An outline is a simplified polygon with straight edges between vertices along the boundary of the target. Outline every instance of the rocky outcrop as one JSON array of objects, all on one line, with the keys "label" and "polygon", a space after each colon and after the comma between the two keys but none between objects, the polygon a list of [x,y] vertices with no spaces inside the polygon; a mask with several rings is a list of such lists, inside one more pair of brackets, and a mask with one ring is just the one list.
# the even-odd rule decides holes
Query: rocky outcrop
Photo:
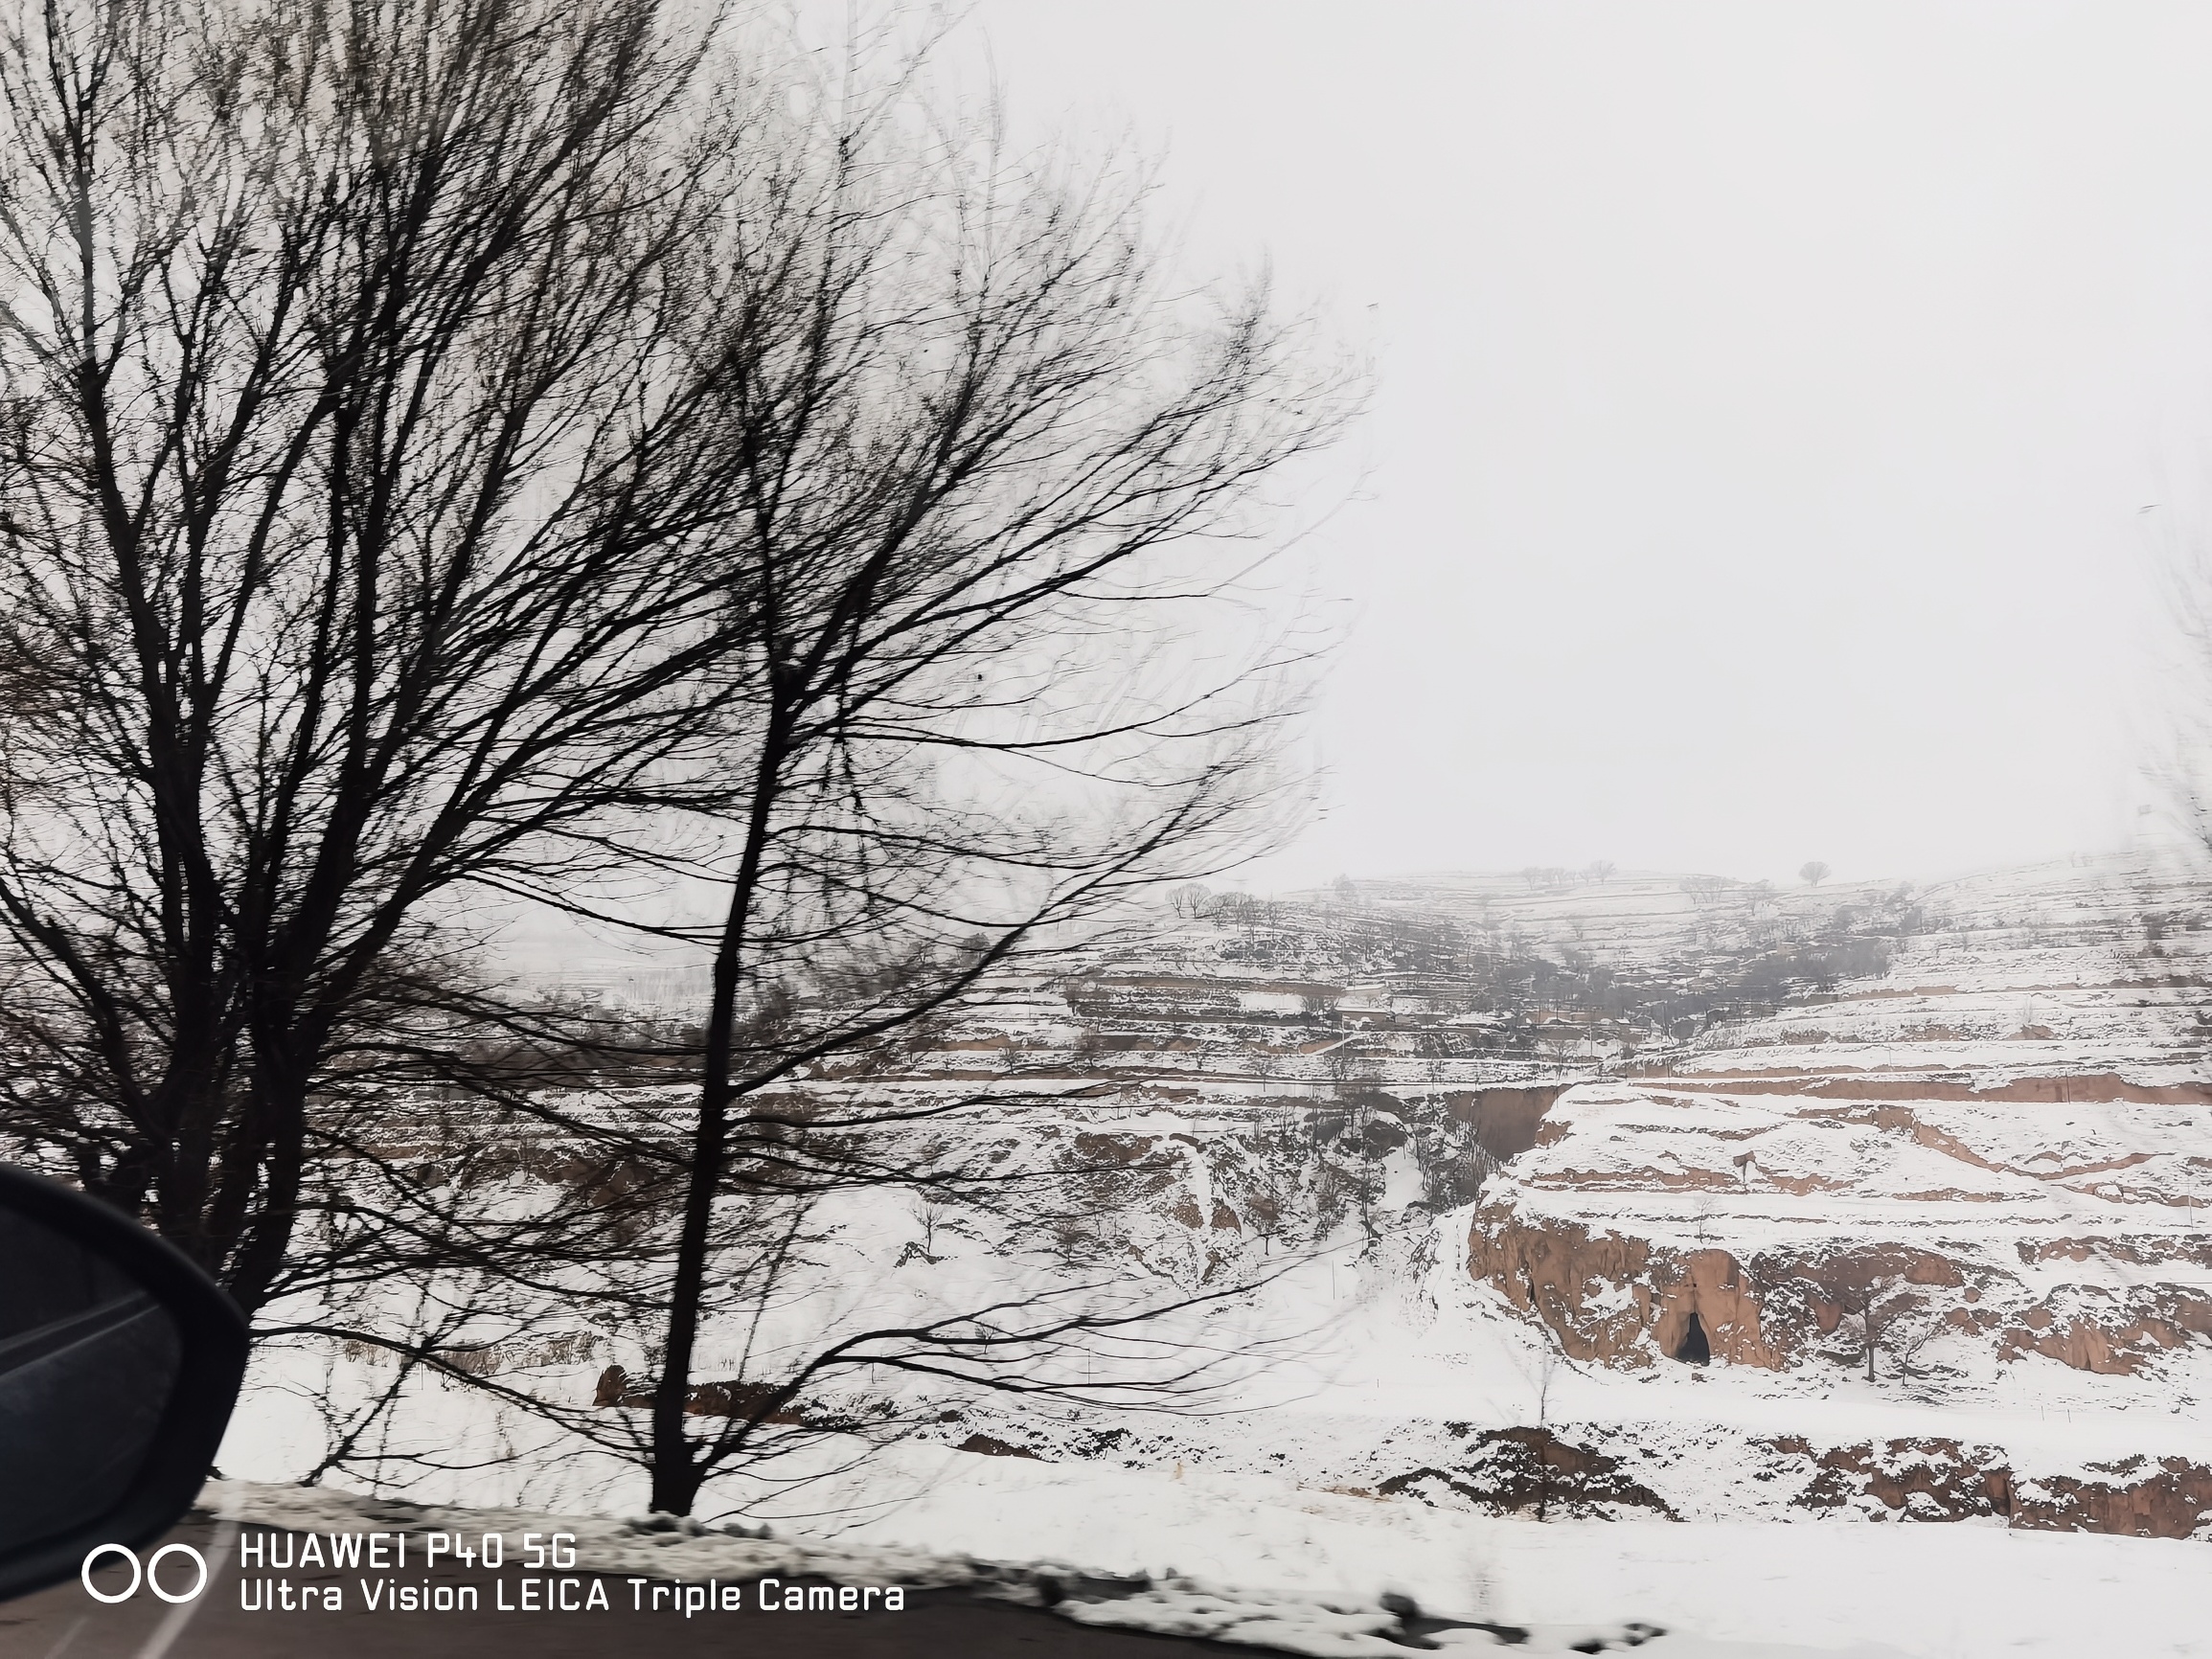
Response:
[{"label": "rocky outcrop", "polygon": [[1569,1225],[1526,1225],[1508,1210],[1478,1210],[1470,1233],[1469,1269],[1496,1287],[1518,1308],[1543,1322],[1571,1358],[1625,1368],[1646,1365],[1660,1357],[1776,1369],[1783,1356],[1764,1336],[1757,1296],[1742,1264],[1724,1249],[1657,1250],[1643,1239]]},{"label": "rocky outcrop", "polygon": [[1037,1460],[1038,1454],[1033,1450],[983,1433],[973,1433],[959,1443],[957,1449],[966,1452],[989,1456]]},{"label": "rocky outcrop", "polygon": [[1674,1520],[1681,1516],[1647,1486],[1628,1475],[1620,1459],[1543,1428],[1518,1427],[1472,1434],[1463,1454],[1447,1467],[1422,1467],[1380,1481],[1374,1490],[1380,1496],[1409,1496],[1437,1507],[1471,1508],[1485,1513],[1522,1514],[1535,1519],[1615,1519],[1634,1515]]},{"label": "rocky outcrop", "polygon": [[2050,1475],[2020,1480],[2012,1488],[2012,1524],[2042,1530],[2097,1532],[2163,1538],[2201,1536],[2212,1518],[2212,1468],[2178,1457],[2154,1459],[2138,1456],[2109,1464],[2090,1465],[2091,1478]]},{"label": "rocky outcrop", "polygon": [[2172,1106],[2129,1103],[1982,1113],[1937,1102],[1839,1103],[1696,1094],[1619,1082],[1585,1085],[1562,1097],[1545,1116],[1533,1147],[1493,1184],[1470,1223],[1468,1267],[1579,1360],[1632,1370],[1669,1359],[1780,1370],[1837,1364],[1937,1385],[2034,1358],[2102,1375],[2133,1376],[2212,1338],[2212,1249],[2197,1225],[2212,1163]]},{"label": "rocky outcrop", "polygon": [[[772,1385],[741,1381],[718,1381],[695,1384],[687,1394],[686,1412],[692,1416],[748,1419],[768,1423],[823,1427],[840,1426],[839,1421],[809,1413],[797,1402],[781,1398],[782,1390]],[[610,1365],[602,1372],[594,1387],[594,1406],[649,1409],[655,1403],[656,1385],[650,1379],[632,1379],[620,1365]]]},{"label": "rocky outcrop", "polygon": [[1554,1333],[1562,1351],[1574,1360],[1622,1366],[1649,1364],[1652,1356],[1644,1338],[1649,1326],[1652,1297],[1649,1277],[1651,1249],[1643,1240],[1567,1225],[1524,1225],[1512,1211],[1488,1205],[1476,1213],[1470,1232],[1468,1268],[1472,1277],[1494,1285],[1516,1308],[1538,1319]]},{"label": "rocky outcrop", "polygon": [[1440,1097],[1447,1109],[1457,1120],[1468,1125],[1482,1147],[1500,1160],[1515,1157],[1535,1144],[1544,1116],[1568,1084],[1537,1084],[1444,1091]]},{"label": "rocky outcrop", "polygon": [[2021,1474],[1999,1449],[1940,1438],[1862,1443],[1815,1450],[1800,1440],[1767,1442],[1779,1455],[1807,1463],[1813,1471],[1796,1504],[1816,1512],[1854,1509],[1874,1518],[1929,1521],[1997,1519],[2012,1527],[2033,1530],[2101,1533],[2175,1539],[2192,1537],[2212,1516],[2212,1468],[2180,1457],[2135,1457],[2086,1465],[2080,1474]]},{"label": "rocky outcrop", "polygon": [[2212,1468],[2185,1457],[2131,1456],[2058,1468],[2040,1467],[1995,1444],[1938,1437],[1898,1438],[1824,1444],[1797,1436],[1762,1436],[1717,1424],[1684,1433],[1681,1425],[1572,1422],[1497,1429],[1452,1422],[1426,1463],[1372,1483],[1376,1495],[1409,1497],[1435,1507],[1553,1519],[1705,1518],[1715,1511],[1714,1475],[1722,1470],[1733,1490],[1727,1511],[1777,1520],[1809,1516],[1912,1523],[1971,1522],[2023,1530],[2100,1533],[2173,1539],[2212,1536]]},{"label": "rocky outcrop", "polygon": [[1650,1340],[1659,1354],[1691,1363],[1722,1363],[1776,1370],[1783,1362],[1783,1354],[1763,1335],[1760,1306],[1748,1274],[1728,1251],[1701,1248],[1660,1262],[1653,1280],[1656,1292],[1650,1324]]},{"label": "rocky outcrop", "polygon": [[2004,1517],[2010,1513],[2012,1476],[2001,1449],[1939,1438],[1861,1443],[1814,1450],[1806,1441],[1787,1437],[1765,1443],[1785,1462],[1797,1464],[1807,1478],[1794,1505],[1813,1511],[1855,1511],[1873,1518],[1945,1521]]},{"label": "rocky outcrop", "polygon": [[2076,1369],[2106,1375],[2132,1375],[2158,1354],[2180,1347],[2193,1336],[2212,1337],[2212,1296],[2193,1286],[2161,1284],[2128,1287],[2126,1294],[2070,1288],[2027,1307],[1999,1336],[1999,1353],[2007,1360],[2037,1352]]},{"label": "rocky outcrop", "polygon": [[[2192,1341],[2212,1339],[2212,1292],[2184,1284],[2064,1284],[2039,1297],[2023,1277],[1991,1264],[1903,1243],[1809,1238],[1796,1247],[1739,1255],[1722,1247],[1687,1248],[1528,1213],[1508,1199],[1476,1211],[1469,1234],[1468,1270],[1550,1331],[1569,1358],[1632,1370],[1667,1359],[1776,1370],[1810,1363],[1864,1365],[1866,1309],[1874,1308],[1877,1374],[1941,1374],[1944,1339],[1978,1347],[2002,1364],[2037,1354],[2083,1372],[2126,1376]],[[2041,1245],[2027,1240],[2018,1249],[2045,1261]]]}]

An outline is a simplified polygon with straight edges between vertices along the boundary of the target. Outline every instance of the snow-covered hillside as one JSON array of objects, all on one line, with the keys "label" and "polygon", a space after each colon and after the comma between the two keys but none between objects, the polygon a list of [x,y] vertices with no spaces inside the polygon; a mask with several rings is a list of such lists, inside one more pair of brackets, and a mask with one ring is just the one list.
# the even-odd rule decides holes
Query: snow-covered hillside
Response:
[{"label": "snow-covered hillside", "polygon": [[[1258,1586],[1399,1587],[1459,1616],[1646,1619],[1711,1636],[1922,1655],[2080,1652],[2081,1619],[1995,1590],[1946,1625],[1935,1615],[1947,1571],[2134,1585],[2212,1567],[2212,1251],[2200,1223],[2212,1185],[2201,953],[2212,898],[2187,874],[2109,859],[1941,882],[1777,891],[1708,878],[1523,876],[1369,885],[1277,905],[1188,898],[1154,936],[1090,954],[1067,973],[1017,976],[865,1067],[828,1068],[793,1087],[815,1103],[970,1102],[956,1118],[912,1127],[912,1154],[1057,1172],[1052,1203],[917,1209],[903,1193],[859,1193],[810,1217],[807,1274],[762,1330],[709,1332],[732,1397],[807,1322],[952,1308],[996,1288],[1062,1286],[1108,1262],[1132,1284],[1188,1293],[1289,1263],[1252,1302],[1183,1335],[1226,1356],[1197,1416],[943,1393],[899,1399],[902,1439],[867,1464],[790,1490],[734,1475],[708,1489],[706,1508],[847,1538],[1199,1574]],[[643,1506],[637,1473],[519,1424],[489,1400],[435,1383],[409,1394],[388,1443],[464,1448],[451,1469],[392,1465],[394,1484],[437,1499],[626,1510]],[[331,1380],[374,1396],[375,1359],[271,1358],[265,1390],[223,1454],[227,1471],[273,1480],[312,1462],[331,1427],[300,1401]],[[634,1411],[652,1352],[616,1330],[581,1329],[568,1348],[493,1357],[535,1385]],[[2212,1652],[2146,1590],[2090,1595],[2112,1652]],[[1956,1548],[1868,1543],[1865,1562],[1824,1541],[1840,1524],[1958,1521]],[[1927,1585],[1870,1602],[1811,1582],[1832,1569]],[[595,1110],[681,1113],[680,1091],[606,1089]],[[855,1382],[831,1407],[852,1412],[906,1385]],[[1720,1608],[1731,1583],[1766,1575],[1786,1587]]]}]

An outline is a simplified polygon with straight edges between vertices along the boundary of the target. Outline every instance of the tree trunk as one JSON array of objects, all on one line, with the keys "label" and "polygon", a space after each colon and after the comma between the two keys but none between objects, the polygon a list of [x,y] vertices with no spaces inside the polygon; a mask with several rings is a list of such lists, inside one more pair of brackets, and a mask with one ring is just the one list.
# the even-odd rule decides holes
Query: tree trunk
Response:
[{"label": "tree trunk", "polygon": [[[727,1147],[730,1064],[739,967],[734,955],[724,954],[715,965],[713,1004],[703,1062],[700,1106],[687,1170],[684,1213],[672,1283],[664,1358],[653,1402],[650,1507],[657,1512],[689,1514],[706,1472],[696,1458],[686,1426],[694,1357],[703,1297],[713,1213]],[[741,928],[737,898],[733,897],[730,927]]]},{"label": "tree trunk", "polygon": [[727,1153],[736,1019],[752,905],[758,887],[781,762],[780,732],[772,726],[758,762],[744,845],[713,969],[713,998],[701,1064],[700,1108],[687,1170],[684,1216],[672,1282],[665,1353],[654,1396],[650,1466],[652,1510],[671,1514],[689,1514],[709,1470],[689,1438],[686,1422],[711,1241],[711,1223]]}]

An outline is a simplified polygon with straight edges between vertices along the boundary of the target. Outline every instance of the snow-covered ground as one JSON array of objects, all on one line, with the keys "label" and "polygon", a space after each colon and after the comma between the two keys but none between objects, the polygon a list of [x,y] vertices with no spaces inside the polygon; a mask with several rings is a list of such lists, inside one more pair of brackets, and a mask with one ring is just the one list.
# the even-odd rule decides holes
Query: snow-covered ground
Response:
[{"label": "snow-covered ground", "polygon": [[[1407,1596],[1431,1616],[1533,1627],[1532,1654],[1637,1624],[1666,1630],[1642,1648],[1663,1659],[2077,1659],[2077,1655],[2212,1655],[2203,1607],[2212,1587],[2212,1543],[2010,1530],[1996,1524],[1911,1525],[1793,1516],[1777,1501],[1767,1521],[1710,1518],[1754,1511],[1738,1449],[1745,1430],[1837,1440],[1942,1433],[2070,1465],[2155,1443],[2212,1455],[2212,1432],[2197,1420],[2130,1413],[2074,1393],[1979,1407],[1918,1403],[1840,1376],[1816,1398],[1766,1374],[1722,1368],[1628,1375],[1595,1366],[1546,1365],[1551,1350],[1446,1261],[1410,1284],[1380,1278],[1376,1264],[1314,1262],[1275,1291],[1288,1307],[1335,1300],[1336,1316],[1295,1363],[1253,1376],[1210,1418],[1120,1420],[1131,1439],[1116,1460],[1052,1455],[1055,1431],[1096,1430],[1102,1418],[1058,1423],[979,1412],[969,1421],[1039,1446],[1042,1456],[984,1455],[908,1439],[776,1499],[730,1482],[711,1491],[700,1512],[772,1515],[779,1538],[814,1550],[813,1570],[939,1582],[923,1558],[964,1556],[1185,1580],[1183,1591],[1152,1598],[1159,1629],[1199,1629],[1191,1606],[1245,1608],[1244,1636],[1299,1652],[1364,1652],[1331,1623],[1283,1625],[1282,1599],[1373,1614],[1384,1593]],[[1534,1421],[1540,1414],[1566,1435],[1621,1428],[1668,1473],[1684,1521],[1546,1519],[1477,1513],[1375,1490],[1388,1475],[1450,1459],[1460,1430]],[[456,1495],[621,1515],[646,1507],[636,1475],[573,1458],[465,1482]],[[499,1432],[472,1396],[442,1397],[451,1444]],[[254,1425],[242,1422],[222,1455],[226,1470],[269,1479],[284,1471],[256,1456]],[[661,1553],[656,1573],[735,1573],[704,1553],[688,1568]],[[834,1441],[817,1454],[826,1472],[847,1458]],[[2078,1375],[2045,1361],[2048,1380],[2081,1382]],[[1103,1616],[1145,1616],[1137,1604]]]},{"label": "snow-covered ground", "polygon": [[[684,1579],[809,1573],[858,1581],[959,1584],[974,1576],[964,1556],[1153,1576],[1159,1590],[1144,1602],[1109,1602],[1067,1610],[1142,1627],[1243,1636],[1297,1652],[1403,1653],[1394,1642],[1348,1640],[1342,1627],[1395,1592],[1433,1616],[1530,1628],[1533,1640],[1511,1650],[1555,1654],[1640,1626],[1665,1631],[1639,1646],[1655,1659],[2180,1659],[2212,1653],[2203,1609],[2212,1579],[2212,1545],[1980,1528],[1799,1523],[1549,1522],[1476,1516],[1303,1488],[1285,1478],[1036,1462],[906,1445],[874,1470],[866,1497],[904,1489],[893,1508],[819,1544],[642,1534],[604,1522],[580,1523],[582,1569]],[[289,1489],[251,1490],[226,1482],[205,1501],[261,1524],[338,1530],[364,1524],[358,1512]],[[416,1524],[474,1532],[550,1528],[536,1516],[442,1512],[409,1518]]]},{"label": "snow-covered ground", "polygon": [[1672,1632],[1653,1654],[1693,1653],[1705,1642],[1739,1644],[1745,1656],[1800,1651],[1913,1655],[1917,1659],[2069,1659],[2212,1654],[2204,1609],[2212,1584],[2212,1545],[1954,1526],[1548,1521],[1480,1516],[1299,1488],[1286,1481],[1186,1469],[1182,1475],[940,1453],[937,1466],[913,1471],[923,1494],[857,1535],[1001,1556],[1033,1555],[1087,1560],[1110,1569],[1167,1568],[1249,1588],[1368,1598],[1397,1588],[1432,1612],[1521,1625],[1594,1625],[1642,1621]]}]

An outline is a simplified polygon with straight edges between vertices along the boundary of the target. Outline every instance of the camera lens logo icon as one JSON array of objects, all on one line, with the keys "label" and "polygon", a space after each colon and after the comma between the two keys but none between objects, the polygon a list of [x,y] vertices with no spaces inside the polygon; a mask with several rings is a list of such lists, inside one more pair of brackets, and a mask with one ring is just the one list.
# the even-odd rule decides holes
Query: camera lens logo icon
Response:
[{"label": "camera lens logo icon", "polygon": [[[196,1599],[206,1587],[208,1570],[205,1558],[192,1546],[180,1543],[166,1544],[142,1564],[134,1551],[118,1543],[97,1545],[84,1558],[80,1568],[80,1580],[88,1595],[106,1604],[131,1600],[143,1582],[158,1599],[177,1604]],[[91,1579],[94,1568],[103,1557],[112,1553],[127,1561],[131,1570],[128,1587],[112,1595],[96,1588]],[[158,1575],[162,1560],[172,1554],[189,1557],[198,1575],[189,1590],[173,1594],[161,1584]]]}]

